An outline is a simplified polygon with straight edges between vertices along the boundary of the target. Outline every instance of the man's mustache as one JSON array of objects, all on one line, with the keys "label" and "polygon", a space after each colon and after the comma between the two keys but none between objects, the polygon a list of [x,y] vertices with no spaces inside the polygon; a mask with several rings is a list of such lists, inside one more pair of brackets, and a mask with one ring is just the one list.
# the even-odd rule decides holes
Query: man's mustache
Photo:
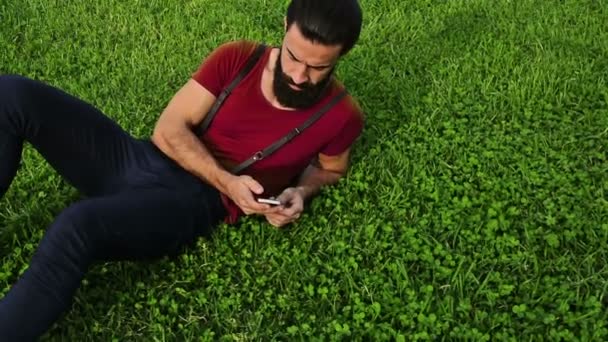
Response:
[{"label": "man's mustache", "polygon": [[300,89],[305,90],[313,87],[313,84],[309,82],[304,82],[299,84],[294,82],[292,78],[284,74],[284,78],[287,83],[297,87]]}]

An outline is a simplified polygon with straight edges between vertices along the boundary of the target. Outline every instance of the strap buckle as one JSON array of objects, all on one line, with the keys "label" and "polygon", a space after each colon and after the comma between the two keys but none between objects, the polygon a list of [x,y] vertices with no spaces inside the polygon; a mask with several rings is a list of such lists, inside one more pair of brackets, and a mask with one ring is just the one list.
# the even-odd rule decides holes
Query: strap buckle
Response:
[{"label": "strap buckle", "polygon": [[252,159],[256,161],[262,160],[264,156],[263,155],[262,151],[260,151],[256,152],[253,156]]}]

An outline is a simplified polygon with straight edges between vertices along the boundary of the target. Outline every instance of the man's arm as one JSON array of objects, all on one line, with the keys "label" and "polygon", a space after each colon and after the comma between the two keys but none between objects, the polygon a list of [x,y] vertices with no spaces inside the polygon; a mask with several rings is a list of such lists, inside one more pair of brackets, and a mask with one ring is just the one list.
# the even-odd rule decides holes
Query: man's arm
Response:
[{"label": "man's arm", "polygon": [[349,163],[350,148],[340,154],[335,156],[330,156],[319,153],[317,162],[308,166],[299,178],[298,184],[294,187],[285,189],[278,198],[283,204],[279,206],[280,210],[277,212],[264,214],[269,223],[277,227],[281,227],[298,219],[304,209],[305,201],[319,192],[322,187],[335,184],[346,174]]},{"label": "man's arm", "polygon": [[323,186],[332,185],[338,182],[346,173],[348,169],[349,163],[350,148],[349,148],[337,156],[330,156],[322,154],[318,155],[317,163],[309,165],[300,178],[296,188],[302,195],[305,200],[310,198],[318,193]]},{"label": "man's arm", "polygon": [[215,96],[195,81],[191,79],[176,93],[162,113],[154,129],[152,140],[157,147],[187,170],[215,187],[223,193],[227,192],[226,186],[232,175],[222,168],[200,140],[193,132],[192,128],[203,119],[215,101]]},{"label": "man's arm", "polygon": [[215,101],[215,96],[197,82],[191,79],[176,93],[162,113],[155,126],[152,138],[153,143],[162,151],[185,169],[211,185],[229,197],[242,209],[245,214],[273,212],[277,210],[267,205],[258,203],[254,199],[252,193],[260,194],[264,191],[261,185],[250,176],[236,176],[223,169],[192,130],[194,126],[201,122]]}]

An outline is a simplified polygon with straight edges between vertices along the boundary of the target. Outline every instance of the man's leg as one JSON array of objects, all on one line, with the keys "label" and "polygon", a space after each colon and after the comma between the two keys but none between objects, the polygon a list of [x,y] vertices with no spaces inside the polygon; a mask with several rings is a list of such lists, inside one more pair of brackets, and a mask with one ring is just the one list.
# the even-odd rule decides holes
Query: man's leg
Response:
[{"label": "man's leg", "polygon": [[73,296],[86,272],[95,260],[152,258],[178,252],[181,247],[194,241],[196,237],[209,231],[219,222],[225,213],[218,192],[211,187],[203,186],[190,192],[164,189],[150,189],[134,190],[110,196],[91,198],[77,203],[63,211],[46,232],[28,268],[23,275],[0,302],[0,341],[30,341],[42,335],[70,307]]},{"label": "man's leg", "polygon": [[0,198],[6,192],[16,173],[21,157],[23,142],[27,141],[69,182],[86,195],[97,195],[115,192],[118,188],[118,178],[129,166],[137,156],[133,151],[136,142],[115,123],[91,105],[60,90],[40,82],[17,76],[0,76]]}]

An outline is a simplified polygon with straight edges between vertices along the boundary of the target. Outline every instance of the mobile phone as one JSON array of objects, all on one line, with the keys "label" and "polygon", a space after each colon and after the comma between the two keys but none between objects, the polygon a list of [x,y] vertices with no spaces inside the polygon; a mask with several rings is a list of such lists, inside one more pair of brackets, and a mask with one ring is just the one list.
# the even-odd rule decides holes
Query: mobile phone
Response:
[{"label": "mobile phone", "polygon": [[257,198],[257,202],[267,204],[274,205],[276,205],[274,206],[283,204],[278,200],[274,198],[270,197],[272,198]]}]

